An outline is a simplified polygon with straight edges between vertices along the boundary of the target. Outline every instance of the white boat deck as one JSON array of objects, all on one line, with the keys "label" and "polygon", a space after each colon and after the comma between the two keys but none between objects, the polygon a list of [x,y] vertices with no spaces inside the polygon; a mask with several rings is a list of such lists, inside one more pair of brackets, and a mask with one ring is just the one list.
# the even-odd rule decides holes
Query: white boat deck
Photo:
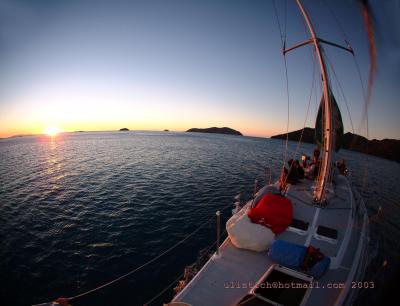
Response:
[{"label": "white boat deck", "polygon": [[[326,208],[314,206],[312,202],[312,181],[305,180],[304,182],[289,187],[287,195],[293,202],[293,218],[309,223],[308,229],[304,232],[294,231],[290,228],[275,238],[306,246],[311,245],[321,250],[327,256],[331,257],[331,265],[329,270],[318,282],[319,288],[312,289],[304,305],[324,305],[349,303],[351,280],[360,280],[365,269],[366,260],[360,260],[365,254],[367,238],[365,234],[366,226],[366,213],[364,208],[356,209],[351,190],[346,178],[339,176]],[[183,302],[193,306],[212,305],[236,305],[250,290],[274,262],[270,259],[267,252],[256,252],[235,248],[228,237],[220,248],[219,255],[214,255],[184,289],[174,298],[172,302]],[[326,239],[315,234],[318,226],[323,226],[337,230],[337,239]],[[334,287],[344,286],[344,288],[328,288],[329,286]]]},{"label": "white boat deck", "polygon": [[191,305],[232,305],[233,301],[238,301],[250,290],[250,286],[254,285],[272,263],[268,256],[263,252],[260,253],[236,248],[228,238],[220,248],[220,255],[213,254],[213,256],[196,276],[174,300],[177,301],[183,301]]}]

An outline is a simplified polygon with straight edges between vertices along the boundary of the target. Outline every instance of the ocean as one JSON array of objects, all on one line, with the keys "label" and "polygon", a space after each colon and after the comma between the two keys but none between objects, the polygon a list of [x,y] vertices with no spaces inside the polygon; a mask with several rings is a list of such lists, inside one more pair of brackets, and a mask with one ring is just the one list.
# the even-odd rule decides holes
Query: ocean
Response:
[{"label": "ocean", "polygon": [[[226,135],[170,132],[85,132],[61,134],[53,138],[42,136],[19,137],[0,140],[0,305],[27,305],[49,301],[61,296],[70,297],[98,286],[132,270],[166,250],[213,217],[218,209],[222,211],[222,225],[230,217],[236,195],[241,191],[243,201],[251,196],[256,178],[260,187],[271,178],[277,180],[284,155],[284,142],[280,140]],[[350,169],[352,181],[363,194],[371,218],[371,253],[374,257],[366,277],[376,282],[377,289],[363,291],[360,298],[363,305],[375,303],[396,265],[399,253],[400,227],[398,220],[400,216],[400,164],[364,154],[343,150],[337,158],[345,158]],[[203,251],[215,242],[215,223],[211,221],[192,237],[164,256],[141,270],[110,286],[74,301],[72,305],[142,305],[151,299],[183,272],[184,267],[195,262]],[[169,289],[150,305],[161,305],[172,297],[173,291]],[[304,143],[298,152],[311,155],[314,146]],[[293,156],[297,143],[290,142],[288,146],[289,156]],[[383,217],[376,216],[380,205],[383,209]],[[385,259],[388,263],[387,268],[379,268]]]}]

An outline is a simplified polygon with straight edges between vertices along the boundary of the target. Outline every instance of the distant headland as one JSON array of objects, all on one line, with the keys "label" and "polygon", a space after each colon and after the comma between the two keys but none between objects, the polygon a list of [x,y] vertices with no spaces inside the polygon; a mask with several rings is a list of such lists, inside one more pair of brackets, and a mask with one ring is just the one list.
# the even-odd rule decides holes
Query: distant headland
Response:
[{"label": "distant headland", "polygon": [[129,129],[127,128],[123,128],[119,129],[119,131],[129,131]]},{"label": "distant headland", "polygon": [[[391,139],[375,140],[377,139],[369,140],[362,136],[348,132],[343,136],[342,148],[363,153],[372,155],[391,160],[395,161],[400,162],[400,140],[395,139]],[[305,127],[302,138],[302,142],[315,144],[314,128]],[[298,131],[288,132],[288,139],[292,141],[298,141],[300,138],[302,130],[296,130]],[[286,139],[286,133],[285,134],[275,135],[270,138],[277,139]]]},{"label": "distant headland", "polygon": [[211,127],[209,128],[202,128],[204,129],[198,128],[192,128],[186,131],[187,132],[203,133],[207,133],[224,134],[233,135],[244,136],[240,132],[230,128],[226,127],[219,128],[217,127]]}]

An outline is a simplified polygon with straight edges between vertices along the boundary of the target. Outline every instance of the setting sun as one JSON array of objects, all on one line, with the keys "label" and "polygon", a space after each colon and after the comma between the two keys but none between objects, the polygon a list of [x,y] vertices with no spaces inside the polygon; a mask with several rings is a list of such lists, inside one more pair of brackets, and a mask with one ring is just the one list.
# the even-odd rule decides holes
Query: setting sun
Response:
[{"label": "setting sun", "polygon": [[57,127],[49,127],[45,129],[45,134],[50,135],[48,136],[53,136],[57,135],[60,131],[61,130]]}]

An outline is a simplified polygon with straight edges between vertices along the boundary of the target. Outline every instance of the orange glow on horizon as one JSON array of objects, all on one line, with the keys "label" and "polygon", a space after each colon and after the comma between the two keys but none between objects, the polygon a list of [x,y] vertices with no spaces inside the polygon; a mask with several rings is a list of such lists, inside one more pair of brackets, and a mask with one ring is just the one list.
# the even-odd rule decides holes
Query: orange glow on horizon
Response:
[{"label": "orange glow on horizon", "polygon": [[53,126],[46,128],[44,132],[47,135],[53,137],[60,133],[60,128]]},{"label": "orange glow on horizon", "polygon": [[222,127],[227,126],[239,131],[245,136],[265,137],[268,138],[273,135],[284,133],[284,131],[268,129],[268,126],[264,129],[257,127],[252,127],[248,128],[245,124],[239,124],[239,127],[234,124],[217,124],[207,123],[200,121],[196,123],[189,124],[186,122],[182,124],[178,124],[175,122],[172,123],[165,121],[151,124],[142,122],[140,123],[133,124],[129,122],[121,122],[117,124],[113,122],[105,122],[102,124],[96,124],[95,122],[75,123],[76,124],[65,123],[62,130],[56,126],[49,126],[46,128],[38,126],[36,127],[30,128],[26,126],[22,129],[11,129],[7,131],[0,131],[0,138],[5,137],[3,138],[19,135],[37,135],[44,134],[48,136],[54,137],[63,132],[67,132],[84,131],[88,132],[103,131],[117,131],[121,128],[126,127],[133,131],[162,131],[166,129],[177,132],[184,132],[191,128],[207,128],[213,126]]}]

